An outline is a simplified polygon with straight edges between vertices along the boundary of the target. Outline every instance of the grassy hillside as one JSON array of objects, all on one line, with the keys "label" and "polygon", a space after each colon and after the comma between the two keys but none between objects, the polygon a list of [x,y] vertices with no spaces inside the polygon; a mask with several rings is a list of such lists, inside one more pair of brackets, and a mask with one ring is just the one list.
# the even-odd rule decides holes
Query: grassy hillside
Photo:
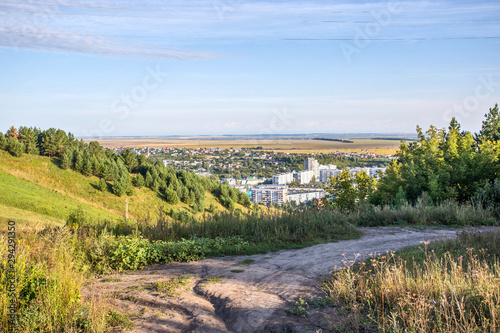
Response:
[{"label": "grassy hillside", "polygon": [[[87,177],[72,170],[63,170],[59,167],[57,159],[39,156],[25,155],[18,157],[13,157],[5,151],[0,151],[0,206],[1,210],[0,221],[15,219],[19,221],[38,221],[48,224],[62,223],[65,218],[74,210],[81,207],[90,218],[97,219],[115,219],[122,218],[125,214],[126,201],[128,198],[128,210],[130,219],[142,220],[146,219],[151,220],[156,219],[160,211],[167,208],[191,210],[188,205],[181,203],[174,205],[167,204],[158,194],[147,188],[135,189],[135,195],[119,197],[109,192],[100,192],[95,185],[100,180],[96,177]],[[218,210],[224,210],[212,194],[207,193],[206,200],[206,207],[214,203]]]}]

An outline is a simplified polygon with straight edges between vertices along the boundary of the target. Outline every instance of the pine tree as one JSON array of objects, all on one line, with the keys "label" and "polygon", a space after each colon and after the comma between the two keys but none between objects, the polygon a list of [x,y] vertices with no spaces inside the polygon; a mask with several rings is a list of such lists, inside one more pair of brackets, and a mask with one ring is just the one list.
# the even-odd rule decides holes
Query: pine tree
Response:
[{"label": "pine tree", "polygon": [[11,155],[15,157],[19,157],[22,156],[25,150],[25,147],[23,143],[19,142],[17,138],[13,137],[9,137],[7,140],[6,145],[6,149]]},{"label": "pine tree", "polygon": [[179,197],[178,197],[176,192],[173,188],[169,187],[168,186],[164,194],[166,198],[166,201],[171,204],[177,204],[179,201]]},{"label": "pine tree", "polygon": [[6,138],[4,134],[0,132],[0,149],[5,150],[6,144]]},{"label": "pine tree", "polygon": [[145,184],[145,181],[143,176],[139,173],[133,180],[133,185],[138,188],[142,188]]},{"label": "pine tree", "polygon": [[61,159],[61,165],[62,169],[66,170],[72,168],[73,152],[74,151],[68,150],[63,154],[63,155]]},{"label": "pine tree", "polygon": [[88,176],[92,175],[93,170],[92,168],[92,164],[91,160],[87,154],[86,155],[84,158],[82,174],[86,176]]},{"label": "pine tree", "polygon": [[103,192],[106,192],[108,188],[107,183],[104,178],[100,178],[98,185],[99,190]]},{"label": "pine tree", "polygon": [[124,170],[120,170],[118,177],[114,180],[112,188],[113,193],[118,196],[121,196],[126,193],[130,185],[130,179],[129,174],[127,170],[123,171]]},{"label": "pine tree", "polygon": [[74,169],[79,172],[81,172],[83,171],[84,163],[83,154],[81,151],[77,150],[75,150],[74,155]]},{"label": "pine tree", "polygon": [[151,173],[148,171],[147,170],[145,181],[145,185],[149,188],[151,188],[153,183],[153,179]]}]

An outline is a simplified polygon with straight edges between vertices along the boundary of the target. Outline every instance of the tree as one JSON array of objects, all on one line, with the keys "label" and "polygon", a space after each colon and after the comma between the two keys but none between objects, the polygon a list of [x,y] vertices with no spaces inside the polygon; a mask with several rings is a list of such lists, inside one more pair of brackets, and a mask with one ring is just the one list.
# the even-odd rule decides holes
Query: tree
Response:
[{"label": "tree", "polygon": [[129,171],[130,172],[131,172],[137,167],[138,163],[137,159],[136,158],[136,154],[134,153],[129,149],[124,149],[119,156],[122,160]]},{"label": "tree", "polygon": [[108,188],[106,180],[104,178],[100,178],[99,182],[98,183],[98,187],[100,191],[105,192],[106,192]]},{"label": "tree", "polygon": [[38,138],[41,132],[40,130],[35,127],[30,127],[21,126],[19,129],[18,139],[25,145],[25,152],[28,154],[39,155],[38,142]]},{"label": "tree", "polygon": [[164,193],[167,202],[171,204],[176,204],[179,202],[179,198],[177,195],[176,191],[171,187],[167,187]]},{"label": "tree", "polygon": [[82,172],[84,167],[84,162],[83,153],[79,150],[75,150],[73,154],[74,163],[74,169],[79,172]]},{"label": "tree", "polygon": [[364,170],[363,170],[356,174],[354,181],[356,186],[357,198],[357,203],[365,203],[375,190],[376,184],[376,180],[368,175]]},{"label": "tree", "polygon": [[25,147],[23,143],[19,142],[17,138],[13,137],[8,137],[7,141],[6,142],[6,149],[11,155],[15,157],[19,157],[22,156],[25,150]]},{"label": "tree", "polygon": [[6,138],[4,134],[0,132],[0,149],[5,150],[6,144]]},{"label": "tree", "polygon": [[495,142],[500,140],[500,114],[498,104],[495,104],[494,108],[490,108],[488,113],[485,115],[486,119],[482,123],[482,127],[479,133],[475,136],[476,141],[480,144],[489,141]]},{"label": "tree", "polygon": [[114,181],[112,186],[112,190],[115,195],[120,196],[121,196],[126,193],[129,188],[130,184],[130,176],[128,172],[129,171],[124,168],[120,168],[117,178]]},{"label": "tree", "polygon": [[216,207],[214,203],[211,203],[208,209],[208,213],[209,212],[213,214],[216,212]]},{"label": "tree", "polygon": [[145,185],[150,188],[151,188],[153,183],[153,179],[151,173],[148,171],[147,170],[145,181]]},{"label": "tree", "polygon": [[334,196],[334,204],[337,209],[344,211],[349,211],[354,209],[356,205],[356,201],[357,197],[356,191],[354,187],[354,179],[350,173],[349,169],[344,168],[341,173],[335,176],[330,178],[330,185],[327,189],[327,191]]},{"label": "tree", "polygon": [[139,173],[136,177],[134,177],[133,181],[133,185],[138,188],[141,188],[145,185],[145,181],[143,176]]},{"label": "tree", "polygon": [[64,131],[60,129],[51,128],[42,132],[42,140],[41,144],[42,150],[43,155],[50,156],[61,156],[69,145],[69,140],[67,135]]},{"label": "tree", "polygon": [[7,132],[7,137],[18,139],[19,135],[17,128],[13,126],[11,126]]},{"label": "tree", "polygon": [[62,169],[66,170],[72,168],[73,164],[73,151],[69,150],[67,150],[63,155],[61,159],[61,165]]}]

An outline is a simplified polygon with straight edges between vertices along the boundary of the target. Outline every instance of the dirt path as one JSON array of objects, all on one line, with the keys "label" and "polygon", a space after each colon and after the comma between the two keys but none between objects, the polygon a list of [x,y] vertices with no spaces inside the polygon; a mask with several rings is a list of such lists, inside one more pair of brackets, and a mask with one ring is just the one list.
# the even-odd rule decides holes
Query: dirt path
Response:
[{"label": "dirt path", "polygon": [[[106,276],[92,286],[112,296],[112,301],[119,311],[134,315],[134,332],[315,332],[321,328],[323,332],[329,332],[331,318],[336,316],[331,309],[323,310],[319,308],[310,311],[309,319],[303,319],[288,313],[284,310],[292,308],[299,297],[305,299],[322,295],[318,288],[321,278],[327,277],[335,267],[342,267],[346,258],[352,260],[359,254],[361,258],[419,244],[423,241],[455,236],[459,230],[427,229],[423,230],[408,228],[384,227],[386,228],[361,228],[363,235],[360,239],[318,245],[298,250],[287,250],[261,255],[227,257],[201,260],[197,262],[150,266],[146,269],[128,274]],[[187,275],[191,276],[183,280],[175,291],[169,291],[154,284]],[[245,260],[254,261],[246,265],[235,265]],[[90,286],[83,292],[88,294]]]}]

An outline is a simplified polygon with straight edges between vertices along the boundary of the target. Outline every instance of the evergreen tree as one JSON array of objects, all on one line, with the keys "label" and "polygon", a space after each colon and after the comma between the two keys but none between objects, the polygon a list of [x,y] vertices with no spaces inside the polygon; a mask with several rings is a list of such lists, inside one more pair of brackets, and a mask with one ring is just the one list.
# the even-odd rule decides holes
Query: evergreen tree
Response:
[{"label": "evergreen tree", "polygon": [[129,171],[130,172],[134,171],[134,169],[138,166],[138,162],[136,158],[136,154],[134,153],[129,149],[124,149],[126,150],[122,151],[119,157],[122,160]]},{"label": "evergreen tree", "polygon": [[39,155],[38,142],[38,137],[41,132],[40,130],[34,127],[29,127],[21,126],[19,129],[19,135],[18,137],[20,142],[22,142],[25,146],[25,152],[28,154]]},{"label": "evergreen tree", "polygon": [[213,214],[216,212],[216,207],[214,203],[211,203],[208,209],[208,213],[209,212]]},{"label": "evergreen tree", "polygon": [[9,138],[13,138],[18,139],[19,135],[17,128],[13,126],[11,126],[7,132],[7,135],[5,135]]},{"label": "evergreen tree", "polygon": [[128,172],[128,170],[124,169],[121,168],[118,173],[118,175],[115,179],[113,183],[112,190],[115,195],[120,196],[121,196],[126,193],[130,186],[130,176]]},{"label": "evergreen tree", "polygon": [[22,156],[25,150],[25,147],[23,143],[19,142],[17,138],[11,136],[7,139],[6,144],[6,149],[11,155],[15,157],[19,157]]},{"label": "evergreen tree", "polygon": [[6,148],[6,138],[4,134],[0,132],[0,149],[5,150]]},{"label": "evergreen tree", "polygon": [[153,183],[153,179],[151,173],[148,171],[147,170],[145,181],[145,185],[149,188],[151,188]]},{"label": "evergreen tree", "polygon": [[83,175],[88,176],[92,175],[93,171],[92,164],[92,162],[88,155],[89,154],[84,154],[84,159],[82,173]]},{"label": "evergreen tree", "polygon": [[167,187],[165,192],[164,194],[166,198],[166,201],[171,204],[177,204],[179,201],[179,197],[178,197],[176,192],[173,188],[169,187]]},{"label": "evergreen tree", "polygon": [[495,104],[494,108],[490,108],[488,113],[484,115],[486,118],[482,123],[482,127],[479,133],[480,134],[476,134],[476,140],[479,144],[488,141],[496,142],[500,140],[500,114],[498,104]]},{"label": "evergreen tree", "polygon": [[106,180],[104,178],[100,178],[98,185],[99,190],[103,192],[106,192],[108,188]]},{"label": "evergreen tree", "polygon": [[63,155],[61,159],[61,165],[62,169],[66,170],[72,168],[73,166],[73,151],[69,150],[67,150]]},{"label": "evergreen tree", "polygon": [[82,172],[84,167],[84,162],[83,153],[79,150],[75,150],[74,153],[74,169],[79,172]]},{"label": "evergreen tree", "polygon": [[133,181],[133,185],[138,188],[142,188],[145,184],[145,181],[143,176],[139,173],[134,179]]}]

